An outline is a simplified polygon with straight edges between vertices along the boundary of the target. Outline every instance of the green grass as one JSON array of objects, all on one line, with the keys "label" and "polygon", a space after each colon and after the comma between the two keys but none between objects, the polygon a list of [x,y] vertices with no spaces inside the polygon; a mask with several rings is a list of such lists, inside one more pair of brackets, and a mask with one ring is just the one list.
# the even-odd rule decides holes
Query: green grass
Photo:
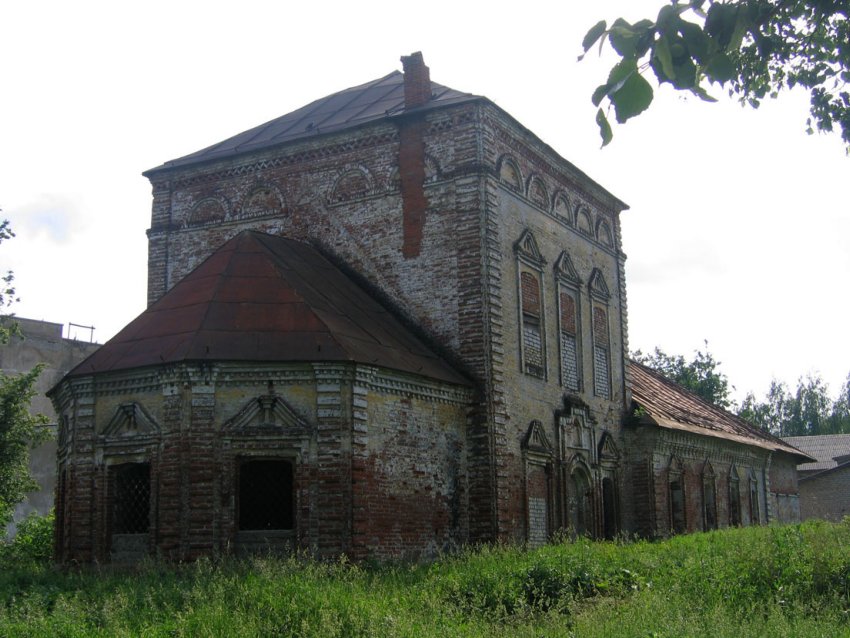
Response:
[{"label": "green grass", "polygon": [[850,518],[841,524],[807,523],[800,525],[727,530],[673,538],[663,542],[604,543],[584,541],[558,543],[530,552],[511,547],[488,547],[421,565],[398,564],[364,567],[344,562],[322,563],[298,558],[208,561],[180,567],[149,563],[129,573],[97,568],[64,572],[36,560],[0,560],[0,636],[478,636],[677,637],[850,636]]}]

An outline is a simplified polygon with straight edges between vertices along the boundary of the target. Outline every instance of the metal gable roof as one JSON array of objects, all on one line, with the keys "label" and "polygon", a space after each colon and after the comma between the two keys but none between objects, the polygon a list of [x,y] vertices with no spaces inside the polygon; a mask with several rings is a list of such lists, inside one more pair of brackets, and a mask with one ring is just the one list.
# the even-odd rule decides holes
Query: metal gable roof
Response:
[{"label": "metal gable roof", "polygon": [[634,361],[628,360],[632,383],[631,388],[634,401],[645,410],[653,423],[658,426],[727,440],[794,455],[802,461],[811,460],[809,456],[782,440],[752,425],[735,415],[709,403],[653,370]]},{"label": "metal gable roof", "polygon": [[[388,117],[404,110],[404,75],[397,70],[383,77],[324,97],[296,110],[201,150],[167,162],[143,173],[147,175],[161,170],[221,159],[327,133],[336,132]],[[432,98],[424,108],[430,108],[479,99],[476,95],[465,93],[431,82]]]},{"label": "metal gable roof", "polygon": [[391,313],[313,247],[298,241],[245,230],[226,243],[67,376],[77,376],[185,361],[317,362],[322,361],[352,361],[398,370],[460,385],[469,385],[469,381],[438,356]]},{"label": "metal gable roof", "polygon": [[800,436],[788,437],[783,437],[783,440],[804,452],[815,459],[815,462],[802,464],[797,469],[802,472],[817,472],[834,468],[850,459],[844,458],[850,455],[850,434],[836,434],[834,435]]}]

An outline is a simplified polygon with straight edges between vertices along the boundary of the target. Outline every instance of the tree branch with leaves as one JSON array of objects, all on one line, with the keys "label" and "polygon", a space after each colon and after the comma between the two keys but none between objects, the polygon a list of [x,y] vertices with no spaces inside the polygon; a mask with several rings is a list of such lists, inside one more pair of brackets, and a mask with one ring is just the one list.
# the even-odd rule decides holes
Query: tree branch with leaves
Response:
[{"label": "tree branch with leaves", "polygon": [[612,108],[617,122],[623,123],[646,110],[653,101],[654,89],[645,76],[651,71],[659,85],[666,84],[710,102],[717,100],[709,91],[714,84],[723,87],[743,104],[757,108],[765,97],[777,97],[781,91],[799,87],[809,91],[810,107],[806,131],[839,132],[850,154],[850,4],[845,0],[694,0],[686,2],[673,1],[661,8],[655,20],[644,19],[634,23],[618,18],[610,26],[603,20],[592,27],[582,42],[585,54],[598,43],[600,52],[607,41],[621,59],[611,70],[606,81],[593,92],[592,101],[598,108],[596,117],[604,147],[614,136],[609,117]]}]

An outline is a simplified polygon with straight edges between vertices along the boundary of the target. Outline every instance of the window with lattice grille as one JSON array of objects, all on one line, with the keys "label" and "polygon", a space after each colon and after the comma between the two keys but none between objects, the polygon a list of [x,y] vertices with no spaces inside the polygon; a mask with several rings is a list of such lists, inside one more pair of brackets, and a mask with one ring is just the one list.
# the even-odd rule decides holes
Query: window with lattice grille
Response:
[{"label": "window with lattice grille", "polygon": [[594,392],[598,397],[610,398],[610,353],[607,314],[604,309],[597,307],[593,309],[594,365]]},{"label": "window with lattice grille", "polygon": [[685,506],[685,495],[683,483],[683,477],[680,475],[671,475],[669,486],[671,526],[672,531],[677,534],[686,532]]},{"label": "window with lattice grille", "polygon": [[561,368],[562,386],[578,392],[580,383],[578,359],[577,316],[575,298],[568,293],[560,292],[560,329],[561,351]]},{"label": "window with lattice grille", "polygon": [[264,459],[245,461],[241,463],[239,471],[239,530],[245,531],[258,530],[293,530],[293,466],[289,461]]},{"label": "window with lattice grille", "polygon": [[521,305],[522,317],[523,367],[524,373],[543,378],[545,374],[545,358],[541,324],[541,310],[540,287],[537,277],[530,272],[521,272]]},{"label": "window with lattice grille", "polygon": [[111,466],[109,470],[112,475],[111,483],[113,492],[112,505],[112,533],[117,534],[134,534],[147,533],[149,529],[150,517],[150,465],[146,463],[129,463]]},{"label": "window with lattice grille", "polygon": [[750,505],[752,524],[756,525],[760,523],[760,508],[758,492],[758,485],[757,480],[752,476],[749,483],[750,491],[749,497],[750,499]]}]

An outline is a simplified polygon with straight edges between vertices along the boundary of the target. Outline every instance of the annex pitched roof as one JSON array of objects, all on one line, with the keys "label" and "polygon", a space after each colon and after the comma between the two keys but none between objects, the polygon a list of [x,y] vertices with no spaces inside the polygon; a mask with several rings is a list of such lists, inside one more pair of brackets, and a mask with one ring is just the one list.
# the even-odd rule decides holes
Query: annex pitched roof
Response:
[{"label": "annex pitched roof", "polygon": [[798,471],[808,473],[830,470],[850,461],[850,434],[836,434],[829,435],[783,437],[784,441],[805,453],[814,459],[814,462],[804,463],[798,466]]},{"label": "annex pitched roof", "polygon": [[389,311],[314,248],[302,242],[246,230],[232,238],[67,376],[77,376],[178,362],[199,361],[302,362],[358,362],[408,372],[456,384],[469,385],[469,381],[426,346]]},{"label": "annex pitched roof", "polygon": [[631,388],[633,400],[646,412],[643,421],[664,428],[690,432],[694,434],[719,438],[774,451],[784,452],[796,456],[801,462],[811,460],[809,456],[782,440],[754,426],[725,410],[711,404],[653,370],[632,360],[627,360],[632,382]]},{"label": "annex pitched roof", "polygon": [[[166,169],[222,159],[328,133],[336,132],[355,127],[404,112],[404,74],[396,70],[383,77],[324,97],[294,111],[191,154],[167,162],[144,173],[148,175]],[[431,98],[425,108],[431,108],[480,99],[480,97],[431,82]]]}]

